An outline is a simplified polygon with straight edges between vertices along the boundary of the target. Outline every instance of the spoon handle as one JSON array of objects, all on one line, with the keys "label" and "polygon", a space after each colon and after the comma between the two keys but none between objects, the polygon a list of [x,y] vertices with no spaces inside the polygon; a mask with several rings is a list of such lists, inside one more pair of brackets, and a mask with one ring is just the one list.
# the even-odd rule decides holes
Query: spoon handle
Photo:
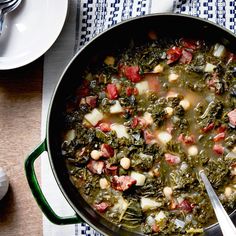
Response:
[{"label": "spoon handle", "polygon": [[219,224],[221,228],[222,232],[224,236],[236,236],[236,229],[230,218],[223,207],[211,185],[208,179],[203,170],[202,169],[199,173],[205,185],[205,187],[207,191],[214,210]]}]

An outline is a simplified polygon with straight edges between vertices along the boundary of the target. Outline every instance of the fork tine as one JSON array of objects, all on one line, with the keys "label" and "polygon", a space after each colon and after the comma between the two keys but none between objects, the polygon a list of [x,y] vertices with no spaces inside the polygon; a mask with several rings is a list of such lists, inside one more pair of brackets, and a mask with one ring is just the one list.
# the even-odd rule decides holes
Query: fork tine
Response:
[{"label": "fork tine", "polygon": [[6,3],[0,4],[0,9],[8,8],[9,7],[15,4],[18,0],[11,0]]},{"label": "fork tine", "polygon": [[2,6],[8,4],[12,4],[10,3],[16,1],[14,0],[0,0],[0,5]]}]

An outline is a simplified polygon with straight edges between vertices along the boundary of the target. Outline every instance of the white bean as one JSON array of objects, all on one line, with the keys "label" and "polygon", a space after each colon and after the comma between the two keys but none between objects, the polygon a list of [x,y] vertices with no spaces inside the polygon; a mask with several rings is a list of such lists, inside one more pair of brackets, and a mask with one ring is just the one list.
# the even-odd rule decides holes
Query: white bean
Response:
[{"label": "white bean", "polygon": [[120,160],[120,164],[122,167],[123,168],[126,170],[129,169],[131,162],[129,158],[125,157],[124,157]]},{"label": "white bean", "polygon": [[167,107],[164,109],[167,114],[169,117],[172,116],[173,112],[173,108],[171,107]]},{"label": "white bean", "polygon": [[173,194],[172,188],[167,186],[165,188],[164,186],[163,192],[166,198],[169,199],[170,199],[172,194]]},{"label": "white bean", "polygon": [[164,69],[162,65],[158,64],[158,65],[154,67],[153,72],[155,73],[159,73],[163,72]]},{"label": "white bean", "polygon": [[172,83],[176,82],[178,80],[179,76],[178,74],[172,73],[168,76],[168,79],[171,84]]},{"label": "white bean", "polygon": [[99,180],[100,188],[103,189],[107,189],[109,187],[109,183],[106,178],[102,178]]},{"label": "white bean", "polygon": [[179,105],[180,105],[185,109],[183,110],[188,110],[190,108],[190,104],[189,100],[185,99],[184,99],[180,101]]},{"label": "white bean", "polygon": [[230,195],[232,194],[232,188],[230,187],[226,187],[224,193],[227,198],[231,196]]},{"label": "white bean", "polygon": [[197,146],[193,145],[189,147],[188,150],[188,154],[191,156],[196,156],[198,154],[198,150]]},{"label": "white bean", "polygon": [[151,113],[147,112],[145,112],[143,117],[146,122],[146,123],[150,125],[153,124],[153,119],[151,115]]},{"label": "white bean", "polygon": [[68,130],[65,136],[65,141],[71,142],[76,136],[76,133],[74,129],[70,129],[72,130]]},{"label": "white bean", "polygon": [[236,167],[233,167],[230,171],[230,172],[232,176],[236,176]]},{"label": "white bean", "polygon": [[163,131],[159,133],[158,134],[157,136],[159,140],[162,144],[165,144],[169,142],[172,138],[172,136],[167,132]]},{"label": "white bean", "polygon": [[101,151],[95,150],[93,150],[90,154],[91,158],[95,160],[98,160],[102,155]]},{"label": "white bean", "polygon": [[232,152],[236,153],[236,146],[234,146],[232,150]]}]

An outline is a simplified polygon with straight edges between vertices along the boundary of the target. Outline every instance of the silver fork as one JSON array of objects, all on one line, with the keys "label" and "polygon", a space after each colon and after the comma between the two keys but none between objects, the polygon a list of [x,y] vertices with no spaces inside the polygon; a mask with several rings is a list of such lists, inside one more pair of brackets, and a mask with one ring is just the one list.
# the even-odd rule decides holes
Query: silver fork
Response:
[{"label": "silver fork", "polygon": [[0,5],[8,3],[14,0],[0,0]]},{"label": "silver fork", "polygon": [[4,19],[5,15],[10,12],[17,8],[21,2],[23,0],[12,0],[8,2],[8,3],[0,5],[0,35],[2,34]]},{"label": "silver fork", "polygon": [[7,8],[15,4],[18,0],[0,0],[0,10],[4,10],[2,9]]}]

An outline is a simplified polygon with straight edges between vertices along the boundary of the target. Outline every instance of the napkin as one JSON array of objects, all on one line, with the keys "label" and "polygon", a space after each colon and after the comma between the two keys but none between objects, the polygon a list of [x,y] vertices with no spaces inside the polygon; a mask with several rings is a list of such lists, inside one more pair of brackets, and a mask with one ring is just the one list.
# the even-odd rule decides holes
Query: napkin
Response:
[{"label": "napkin", "polygon": [[[232,0],[122,0],[71,0],[69,6],[67,20],[58,39],[48,52],[45,54],[44,61],[43,90],[42,115],[42,139],[45,138],[46,124],[46,117],[51,96],[61,74],[68,62],[76,52],[94,37],[106,29],[120,22],[132,17],[140,16],[152,13],[168,12],[172,12],[197,16],[215,22],[220,25],[227,28],[233,32],[236,32],[236,1]],[[43,154],[41,158],[41,179],[42,189],[50,205],[58,215],[63,216],[73,215],[74,213],[60,191],[56,183],[46,154]],[[100,236],[101,234],[97,232],[85,223],[65,226],[58,226],[51,223],[43,215],[43,236],[74,236],[83,235]]]}]

